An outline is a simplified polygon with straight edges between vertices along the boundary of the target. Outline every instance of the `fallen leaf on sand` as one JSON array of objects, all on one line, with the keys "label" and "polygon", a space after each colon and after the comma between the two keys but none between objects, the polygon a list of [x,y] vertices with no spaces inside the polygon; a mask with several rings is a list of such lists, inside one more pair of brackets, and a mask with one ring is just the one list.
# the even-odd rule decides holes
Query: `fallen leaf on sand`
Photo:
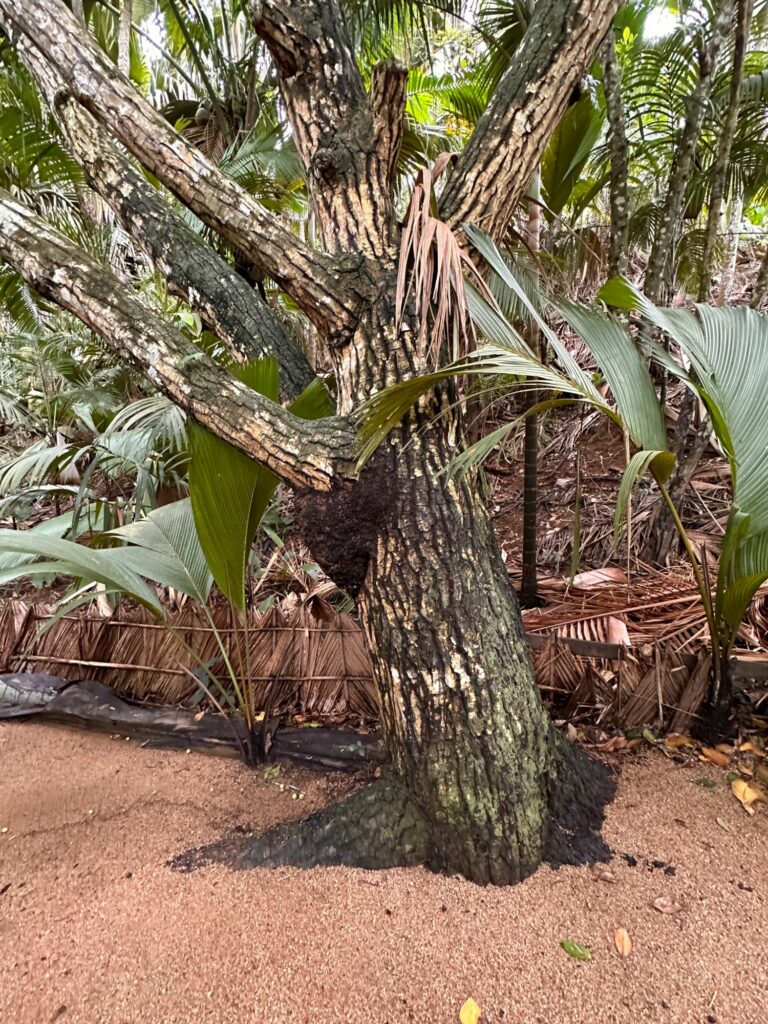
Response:
[{"label": "fallen leaf on sand", "polygon": [[764,757],[764,752],[751,741],[746,741],[740,745],[739,750],[742,752],[750,753],[758,757]]},{"label": "fallen leaf on sand", "polygon": [[465,1002],[460,1009],[459,1016],[460,1024],[478,1024],[481,1014],[481,1009],[471,996]]},{"label": "fallen leaf on sand", "polygon": [[616,875],[604,864],[598,864],[593,865],[591,870],[595,880],[612,883],[616,883]]},{"label": "fallen leaf on sand", "polygon": [[662,896],[654,900],[652,905],[658,912],[665,914],[673,914],[682,910],[682,906],[673,900],[672,897],[666,896]]},{"label": "fallen leaf on sand", "polygon": [[750,815],[754,815],[755,811],[751,805],[757,801],[766,801],[766,797],[759,789],[740,779],[734,779],[731,783],[731,788],[734,795]]},{"label": "fallen leaf on sand", "polygon": [[718,788],[717,783],[710,779],[705,777],[694,780],[694,784],[701,786],[703,788],[710,790],[714,790]]},{"label": "fallen leaf on sand", "polygon": [[572,958],[582,961],[588,961],[592,959],[590,950],[586,947],[574,941],[569,939],[560,942],[561,948]]},{"label": "fallen leaf on sand", "polygon": [[596,749],[610,753],[625,749],[629,743],[624,735],[619,736],[615,736],[604,742],[596,745]]},{"label": "fallen leaf on sand", "polygon": [[730,761],[730,756],[722,751],[713,748],[703,747],[701,751],[702,759],[705,759],[718,766],[723,767],[727,766]]},{"label": "fallen leaf on sand", "polygon": [[616,947],[621,956],[625,958],[629,956],[632,951],[632,943],[628,933],[625,928],[620,928],[615,931],[614,939]]},{"label": "fallen leaf on sand", "polygon": [[672,749],[676,749],[695,746],[694,745],[693,741],[688,737],[682,734],[676,733],[672,733],[667,735],[664,742],[667,747]]},{"label": "fallen leaf on sand", "polygon": [[716,818],[717,823],[721,828],[727,832],[731,832],[732,831],[728,823],[721,817]]}]

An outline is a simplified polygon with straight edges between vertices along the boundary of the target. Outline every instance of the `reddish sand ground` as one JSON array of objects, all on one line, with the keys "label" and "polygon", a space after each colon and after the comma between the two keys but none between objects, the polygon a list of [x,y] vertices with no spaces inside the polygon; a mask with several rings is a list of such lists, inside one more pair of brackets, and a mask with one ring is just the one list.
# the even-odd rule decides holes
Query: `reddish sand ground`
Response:
[{"label": "reddish sand ground", "polygon": [[[613,883],[601,880],[590,869],[542,869],[522,886],[491,890],[417,869],[380,872],[334,869],[233,872],[221,866],[186,875],[171,872],[163,862],[183,849],[219,837],[238,824],[259,827],[319,806],[350,784],[288,768],[280,777],[306,793],[301,801],[236,763],[177,752],[140,749],[136,744],[38,723],[0,725],[0,1020],[5,1024],[142,1024],[360,1024],[457,1023],[461,1004],[471,995],[483,1009],[483,1021],[522,1024],[697,1024],[765,1024],[768,1014],[768,814],[763,806],[751,819],[733,799],[717,769],[681,768],[654,754],[625,763],[616,801],[609,811],[605,833],[616,853]],[[559,948],[562,939],[573,939],[591,948],[592,962],[578,963]],[[624,960],[614,947],[614,932],[626,927],[635,947]],[[650,906],[660,896],[672,897],[683,909],[666,916]],[[692,783],[707,774],[722,787],[714,794]],[[674,876],[645,862],[673,864]],[[639,859],[633,867],[621,854]]]}]

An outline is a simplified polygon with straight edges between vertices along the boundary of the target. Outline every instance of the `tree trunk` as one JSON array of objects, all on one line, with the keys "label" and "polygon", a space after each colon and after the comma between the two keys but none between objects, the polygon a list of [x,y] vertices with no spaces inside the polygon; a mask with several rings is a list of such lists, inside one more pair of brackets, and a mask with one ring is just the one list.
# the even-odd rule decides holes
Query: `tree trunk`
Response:
[{"label": "tree trunk", "polygon": [[728,103],[711,175],[710,192],[698,297],[698,302],[706,302],[709,298],[717,235],[720,227],[723,200],[725,196],[727,175],[734,135],[737,127],[744,62],[749,38],[750,24],[753,5],[752,0],[737,0],[737,14]]},{"label": "tree trunk", "polygon": [[[539,423],[538,414],[528,414],[524,421],[523,509],[522,570],[520,597],[523,607],[534,607],[539,603],[537,562],[538,552],[538,497]],[[524,240],[529,250],[539,254],[541,241],[541,174],[538,168],[532,180]],[[544,356],[539,327],[531,316],[525,337],[531,349],[539,355]],[[537,405],[541,397],[539,390],[534,388],[528,393],[526,405],[530,409]]]},{"label": "tree trunk", "polygon": [[715,12],[707,41],[699,52],[699,75],[695,86],[688,99],[688,111],[676,146],[660,216],[645,274],[644,292],[654,303],[666,302],[671,287],[674,268],[674,255],[678,244],[686,187],[696,147],[703,125],[715,79],[717,58],[730,30],[734,10],[733,0],[723,0]]},{"label": "tree trunk", "polygon": [[[386,475],[390,502],[378,529],[375,547],[359,599],[382,704],[382,718],[391,761],[424,818],[428,840],[428,862],[434,867],[457,872],[479,883],[515,882],[533,871],[546,855],[571,859],[557,844],[557,818],[563,812],[561,788],[567,753],[563,738],[553,730],[537,689],[517,604],[485,507],[474,486],[447,482],[442,470],[451,456],[444,427],[438,427],[399,450]],[[569,852],[575,860],[590,852],[592,830],[599,824],[602,786],[597,785],[590,802],[586,784],[567,827],[584,826]],[[587,776],[569,772],[568,781],[577,787]]]},{"label": "tree trunk", "polygon": [[611,854],[600,835],[604,807],[615,789],[610,770],[564,739],[551,723],[538,691],[516,601],[484,503],[473,484],[449,482],[443,471],[453,452],[452,429],[442,418],[432,425],[421,416],[417,423],[406,423],[345,496],[305,492],[297,498],[297,520],[316,557],[331,576],[356,593],[381,701],[382,724],[391,771],[342,802],[297,823],[281,825],[255,838],[227,840],[185,854],[174,864],[184,870],[214,861],[246,866],[347,864],[373,868],[425,863],[434,870],[457,873],[479,884],[509,884],[527,877],[545,860],[555,865],[606,860]]},{"label": "tree trunk", "polygon": [[629,150],[621,82],[621,69],[617,56],[615,36],[611,30],[602,48],[603,68],[603,83],[607,117],[609,125],[608,139],[610,151],[610,175],[609,192],[611,217],[610,224],[609,275],[612,277],[626,273],[628,254],[629,224],[629,191],[628,184],[629,162]]},{"label": "tree trunk", "polygon": [[743,206],[743,195],[737,190],[733,195],[728,212],[726,232],[726,240],[720,286],[717,298],[717,306],[724,306],[728,304],[735,277],[742,224]]},{"label": "tree trunk", "polygon": [[[708,40],[699,53],[699,77],[688,101],[688,112],[680,133],[669,176],[666,196],[645,273],[644,292],[654,302],[664,304],[669,301],[674,283],[675,254],[679,240],[686,186],[716,76],[718,55],[730,32],[734,9],[734,0],[723,0],[714,15]],[[685,394],[671,446],[677,460],[674,477],[669,485],[671,492],[681,498],[706,446],[706,438],[700,431],[690,448],[688,435],[695,408],[693,394]],[[667,504],[657,505],[648,535],[646,558],[655,564],[665,564],[678,542],[676,528]],[[661,375],[662,405],[666,401],[666,370]]]},{"label": "tree trunk", "polygon": [[133,0],[122,0],[120,8],[118,36],[118,53],[117,66],[126,77],[130,78],[130,48],[133,6]]},{"label": "tree trunk", "polygon": [[[339,805],[259,837],[207,851],[246,864],[357,864],[370,867],[423,862],[481,883],[517,882],[546,858],[558,864],[608,856],[598,832],[612,785],[608,771],[554,731],[537,691],[517,604],[476,481],[450,481],[444,470],[462,444],[461,422],[440,389],[421,401],[359,472],[352,414],[373,394],[426,370],[418,322],[394,324],[400,230],[395,211],[396,166],[404,119],[407,73],[390,61],[376,66],[366,91],[338,5],[328,0],[257,0],[250,6],[256,29],[269,48],[306,176],[321,251],[306,245],[171,129],[112,66],[57,0],[30,0],[21,11],[13,0],[0,0],[0,22],[16,27],[57,70],[68,93],[212,229],[235,243],[307,313],[335,368],[338,416],[308,422],[245,387],[151,311],[102,266],[11,197],[0,193],[0,253],[35,289],[82,319],[110,347],[143,368],[150,380],[203,426],[243,451],[296,490],[296,523],[329,576],[358,599],[381,698],[383,729],[392,770]],[[518,59],[502,81],[443,191],[444,221],[457,232],[463,220],[480,222],[501,237],[573,87],[589,66],[618,5],[617,0],[539,0]],[[137,211],[120,200],[120,215],[162,263],[154,218],[133,224]],[[188,283],[182,252],[173,251],[166,267]],[[208,271],[195,273],[195,286],[214,291]],[[110,157],[116,180],[128,182],[126,167]],[[268,324],[262,329],[280,352],[286,345]]]},{"label": "tree trunk", "polygon": [[750,306],[755,309],[760,309],[768,293],[768,247],[767,247],[762,259],[758,272],[753,285],[750,301]]}]

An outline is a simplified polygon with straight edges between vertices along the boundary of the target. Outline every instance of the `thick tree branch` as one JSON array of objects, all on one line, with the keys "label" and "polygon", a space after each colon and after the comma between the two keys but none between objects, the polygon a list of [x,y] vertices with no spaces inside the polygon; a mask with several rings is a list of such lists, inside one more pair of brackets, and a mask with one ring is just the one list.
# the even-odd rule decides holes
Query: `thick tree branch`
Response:
[{"label": "thick tree branch", "polygon": [[377,64],[373,69],[369,95],[373,118],[373,129],[380,160],[391,189],[396,181],[397,163],[404,131],[408,73],[406,69],[391,59]]},{"label": "thick tree branch", "polygon": [[0,23],[7,31],[19,33],[38,49],[58,71],[75,98],[143,164],[207,225],[240,247],[255,264],[287,291],[321,331],[353,324],[355,313],[354,303],[345,302],[337,270],[331,260],[300,242],[278,219],[204,157],[164,120],[120,73],[59,0],[0,0]]},{"label": "thick tree branch", "polygon": [[297,487],[329,491],[339,476],[353,477],[355,464],[354,431],[344,419],[305,421],[256,393],[231,376],[139,300],[113,273],[0,189],[0,257],[17,270],[34,289],[78,317],[120,357],[129,359],[151,382],[196,421],[271,470],[284,481]]},{"label": "thick tree branch", "polygon": [[570,96],[579,83],[594,57],[619,5],[619,0],[537,0],[532,18],[515,59],[501,81],[445,186],[440,205],[442,218],[455,228],[469,222],[482,227],[497,239],[503,235],[514,211],[529,182],[549,138],[566,109]]},{"label": "thick tree branch", "polygon": [[389,63],[375,74],[371,99],[366,92],[335,0],[255,0],[251,7],[254,27],[269,48],[279,74],[281,91],[299,151],[307,171],[307,181],[322,242],[328,251],[361,251],[373,257],[394,256],[396,251],[396,227],[393,204],[394,184],[392,152],[399,139],[404,113],[406,72]]},{"label": "thick tree branch", "polygon": [[115,212],[126,230],[138,241],[167,280],[170,290],[184,298],[226,345],[237,362],[271,355],[277,358],[281,368],[281,389],[286,397],[296,397],[315,377],[305,354],[250,285],[186,224],[159,191],[139,172],[92,117],[71,95],[56,72],[35,49],[25,43],[20,54],[41,88],[73,154],[84,169],[90,183]]}]

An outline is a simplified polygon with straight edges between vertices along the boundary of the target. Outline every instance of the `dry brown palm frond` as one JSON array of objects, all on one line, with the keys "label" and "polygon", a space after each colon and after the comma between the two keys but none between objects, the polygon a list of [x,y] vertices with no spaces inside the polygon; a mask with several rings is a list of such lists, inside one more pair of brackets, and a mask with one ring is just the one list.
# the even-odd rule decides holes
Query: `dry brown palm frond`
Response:
[{"label": "dry brown palm frond", "polygon": [[407,328],[405,317],[410,311],[418,321],[420,351],[427,364],[433,367],[439,363],[442,353],[447,352],[453,360],[458,359],[475,345],[474,329],[469,318],[464,279],[465,271],[487,298],[491,298],[480,275],[471,260],[461,248],[451,228],[437,216],[434,185],[450,161],[452,154],[442,153],[432,167],[422,169],[417,176],[403,225],[396,291],[396,332]]}]

